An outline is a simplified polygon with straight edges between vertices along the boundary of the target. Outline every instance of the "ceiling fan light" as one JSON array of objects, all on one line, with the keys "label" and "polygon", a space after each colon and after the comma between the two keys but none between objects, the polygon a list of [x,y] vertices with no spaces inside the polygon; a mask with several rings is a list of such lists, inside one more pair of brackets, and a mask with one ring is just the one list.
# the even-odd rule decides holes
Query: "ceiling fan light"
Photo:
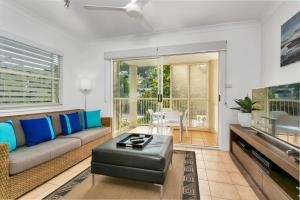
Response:
[{"label": "ceiling fan light", "polygon": [[127,14],[131,17],[138,17],[142,15],[142,9],[137,5],[133,3],[130,3],[125,6],[125,7]]}]

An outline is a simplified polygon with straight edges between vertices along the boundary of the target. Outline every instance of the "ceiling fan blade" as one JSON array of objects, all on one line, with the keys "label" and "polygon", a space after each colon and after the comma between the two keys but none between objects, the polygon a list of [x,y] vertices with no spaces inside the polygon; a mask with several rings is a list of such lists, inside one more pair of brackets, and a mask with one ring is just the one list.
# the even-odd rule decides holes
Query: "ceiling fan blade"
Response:
[{"label": "ceiling fan blade", "polygon": [[105,6],[103,6],[89,5],[85,5],[84,8],[88,10],[114,10],[125,11],[127,10],[123,7],[119,7]]},{"label": "ceiling fan blade", "polygon": [[140,8],[142,8],[147,4],[148,4],[150,0],[136,0],[132,0],[132,3],[134,1],[136,5],[137,4]]},{"label": "ceiling fan blade", "polygon": [[137,19],[142,26],[146,29],[152,31],[154,31],[154,29],[150,23],[144,16],[141,16],[137,18]]}]

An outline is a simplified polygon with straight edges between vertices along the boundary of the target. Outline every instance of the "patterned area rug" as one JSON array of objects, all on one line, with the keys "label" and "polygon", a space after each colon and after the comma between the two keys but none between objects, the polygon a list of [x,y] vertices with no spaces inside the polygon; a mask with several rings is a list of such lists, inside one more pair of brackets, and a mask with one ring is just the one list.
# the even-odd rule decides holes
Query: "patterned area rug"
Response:
[{"label": "patterned area rug", "polygon": [[[101,179],[98,184],[102,188],[106,186],[109,181],[109,189],[113,190],[109,192],[106,189],[105,192],[110,193],[110,196],[106,196],[98,189],[92,190],[90,181],[91,177],[90,168],[88,168],[82,172],[68,182],[46,197],[44,198],[45,200],[68,199],[96,199],[107,199],[111,198],[118,199],[122,198],[127,199],[159,199],[159,190],[156,190],[152,184],[148,184],[135,181],[107,177],[99,175]],[[174,150],[173,159],[173,164],[170,168],[165,183],[164,199],[180,199],[199,200],[200,198],[197,170],[195,153],[190,151],[184,151]],[[126,197],[124,194],[132,193],[137,192],[134,197],[130,196]],[[128,190],[122,194],[121,190]],[[176,195],[176,190],[178,194]]]}]

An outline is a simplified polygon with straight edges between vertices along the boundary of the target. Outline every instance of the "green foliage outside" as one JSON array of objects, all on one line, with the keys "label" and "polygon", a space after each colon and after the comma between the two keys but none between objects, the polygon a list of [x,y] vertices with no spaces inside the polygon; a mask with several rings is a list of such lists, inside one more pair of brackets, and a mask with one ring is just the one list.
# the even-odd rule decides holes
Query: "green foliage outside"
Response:
[{"label": "green foliage outside", "polygon": [[292,100],[290,99],[296,100],[300,100],[300,83],[293,83],[295,84],[291,84],[285,85],[269,87],[268,89],[269,91],[269,99],[287,99]]},{"label": "green foliage outside", "polygon": [[[139,66],[137,69],[137,76],[138,80],[137,91],[137,98],[145,98],[150,100],[138,100],[137,107],[138,115],[145,115],[145,117],[138,119],[138,124],[142,124],[149,123],[150,116],[146,114],[149,109],[156,111],[158,105],[156,100],[158,92],[158,67],[154,66]],[[119,68],[118,73],[119,79],[117,95],[122,98],[128,98],[130,94],[130,66],[125,62],[119,61]],[[163,65],[163,98],[170,98],[170,65]],[[125,127],[129,125],[128,120],[122,119],[120,123],[120,127]],[[168,100],[164,100],[164,107],[169,107],[170,101]],[[129,110],[127,110],[123,113],[128,113]]]},{"label": "green foliage outside", "polygon": [[129,123],[127,119],[121,119],[120,124],[120,125],[122,128],[125,127],[129,126]]},{"label": "green foliage outside", "polygon": [[[143,67],[138,67],[137,73],[138,77],[138,85],[137,89],[138,97],[143,98],[156,98],[158,93],[158,68],[154,66],[141,66]],[[120,62],[119,79],[119,87],[120,97],[129,97],[130,89],[130,67],[127,63],[123,62]],[[163,95],[166,99],[170,97],[170,66],[168,65],[164,65],[163,68]]]},{"label": "green foliage outside", "polygon": [[120,97],[129,97],[130,86],[129,85],[129,71],[130,69],[128,64],[124,62],[122,62],[120,63],[119,80],[119,87]]},{"label": "green foliage outside", "polygon": [[[139,67],[138,70],[138,97],[143,98],[156,98],[158,93],[158,68],[153,66],[147,66],[145,67]],[[163,68],[163,93],[164,97],[169,98],[170,96],[170,66],[168,65],[164,65]]]}]

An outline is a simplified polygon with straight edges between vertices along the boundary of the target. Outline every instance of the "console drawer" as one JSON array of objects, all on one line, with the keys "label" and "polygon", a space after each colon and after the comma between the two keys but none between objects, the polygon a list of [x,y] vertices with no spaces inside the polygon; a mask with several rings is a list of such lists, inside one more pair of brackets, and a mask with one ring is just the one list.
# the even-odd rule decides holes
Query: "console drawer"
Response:
[{"label": "console drawer", "polygon": [[232,142],[232,151],[243,166],[248,172],[252,178],[256,183],[261,190],[263,187],[263,172],[261,168],[243,151],[239,145],[234,142]]},{"label": "console drawer", "polygon": [[275,200],[289,200],[293,199],[291,198],[275,183],[268,175],[264,174],[263,177],[263,191],[266,196],[270,199]]}]

